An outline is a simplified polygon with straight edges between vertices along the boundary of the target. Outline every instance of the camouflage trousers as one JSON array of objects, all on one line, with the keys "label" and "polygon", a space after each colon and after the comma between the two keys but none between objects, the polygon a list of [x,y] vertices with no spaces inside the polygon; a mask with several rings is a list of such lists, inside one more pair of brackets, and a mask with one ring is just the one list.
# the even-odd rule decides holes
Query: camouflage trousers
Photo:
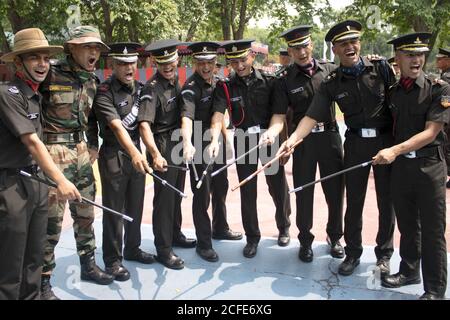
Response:
[{"label": "camouflage trousers", "polygon": [[[77,188],[82,196],[93,201],[95,197],[95,184],[93,172],[86,143],[81,142],[77,144],[50,144],[46,145],[49,152],[53,160],[57,166],[63,173],[67,179],[71,181]],[[47,237],[44,249],[44,261],[43,272],[45,273],[53,270],[56,267],[55,260],[54,250],[60,238],[65,207],[67,201],[59,201],[57,196],[56,189],[49,188]],[[95,244],[95,237],[93,225],[94,219],[94,210],[93,206],[82,203],[69,202],[69,207],[73,221],[74,236],[76,241],[77,252],[79,256],[91,253],[96,249]]]}]

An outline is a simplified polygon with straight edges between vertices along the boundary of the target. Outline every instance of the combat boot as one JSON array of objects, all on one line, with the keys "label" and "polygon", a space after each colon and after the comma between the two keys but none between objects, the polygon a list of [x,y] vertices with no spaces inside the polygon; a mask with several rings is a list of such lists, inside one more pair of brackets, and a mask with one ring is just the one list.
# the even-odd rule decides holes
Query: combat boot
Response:
[{"label": "combat boot", "polygon": [[81,280],[91,281],[101,285],[107,285],[113,282],[114,278],[115,277],[105,272],[98,267],[95,262],[95,258],[93,253],[91,253],[80,257],[81,271]]},{"label": "combat boot", "polygon": [[40,295],[40,299],[43,300],[60,300],[54,293],[52,289],[52,287],[50,283],[50,275],[42,275],[41,282]]}]

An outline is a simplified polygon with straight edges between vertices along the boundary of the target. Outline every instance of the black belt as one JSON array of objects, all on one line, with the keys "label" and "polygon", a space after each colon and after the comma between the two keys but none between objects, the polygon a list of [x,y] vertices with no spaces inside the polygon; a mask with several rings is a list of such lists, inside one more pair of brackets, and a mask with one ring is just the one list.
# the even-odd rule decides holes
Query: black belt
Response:
[{"label": "black belt", "polygon": [[391,127],[373,128],[349,128],[351,127],[347,128],[347,131],[357,135],[363,138],[373,138],[378,137],[383,134],[392,132],[392,128]]},{"label": "black belt", "polygon": [[0,169],[0,171],[6,172],[9,175],[17,175],[19,171],[23,171],[33,175],[35,175],[39,173],[41,169],[40,168],[38,165],[32,165],[28,166],[19,168],[4,168]]},{"label": "black belt", "polygon": [[44,143],[48,144],[69,143],[78,143],[84,141],[84,131],[74,131],[76,132],[66,133],[44,133]]},{"label": "black belt", "polygon": [[432,156],[438,154],[438,148],[440,147],[435,146],[433,147],[427,147],[414,151],[408,152],[410,153],[403,154],[404,157],[410,159],[420,158]]}]

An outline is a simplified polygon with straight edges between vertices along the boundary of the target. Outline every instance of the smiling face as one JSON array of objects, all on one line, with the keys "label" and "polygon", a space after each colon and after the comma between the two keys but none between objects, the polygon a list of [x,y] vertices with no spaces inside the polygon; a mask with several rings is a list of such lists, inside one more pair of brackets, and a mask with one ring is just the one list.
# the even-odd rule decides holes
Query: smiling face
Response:
[{"label": "smiling face", "polygon": [[158,72],[166,79],[170,81],[174,80],[176,76],[176,74],[178,63],[178,59],[174,61],[169,63],[161,64],[158,63],[156,64]]},{"label": "smiling face", "polygon": [[194,59],[195,69],[198,74],[206,81],[210,81],[213,77],[214,75],[214,71],[216,67],[216,59],[208,60],[198,60]]},{"label": "smiling face", "polygon": [[78,64],[86,71],[91,72],[95,71],[95,65],[98,60],[100,56],[101,50],[101,45],[97,43],[88,43],[84,44],[69,44],[69,49],[74,60]]},{"label": "smiling face", "polygon": [[295,63],[302,66],[310,63],[312,59],[313,51],[313,45],[312,40],[309,44],[305,45],[301,45],[294,47],[289,47],[288,50],[289,55],[290,55]]},{"label": "smiling face", "polygon": [[411,53],[399,51],[396,51],[396,61],[400,69],[401,75],[403,77],[408,77],[412,79],[418,78],[421,73],[423,67],[425,63],[425,53]]},{"label": "smiling face", "polygon": [[21,55],[15,59],[15,64],[17,71],[22,72],[25,76],[31,80],[36,83],[40,83],[44,81],[48,73],[50,66],[49,57],[49,53],[45,51],[28,53]]},{"label": "smiling face", "polygon": [[341,41],[334,43],[332,49],[334,54],[338,56],[341,64],[345,67],[351,67],[357,63],[358,63],[360,57],[360,53],[361,45],[359,39],[350,39],[345,41]]},{"label": "smiling face", "polygon": [[137,69],[137,62],[131,62],[133,63],[125,62],[114,59],[114,63],[113,67],[114,69],[114,73],[119,81],[120,81],[125,84],[131,85],[134,82],[135,76]]},{"label": "smiling face", "polygon": [[230,60],[230,64],[233,69],[239,77],[244,77],[250,75],[252,70],[252,66],[255,59],[255,55],[252,51],[247,56],[239,59],[232,59]]}]

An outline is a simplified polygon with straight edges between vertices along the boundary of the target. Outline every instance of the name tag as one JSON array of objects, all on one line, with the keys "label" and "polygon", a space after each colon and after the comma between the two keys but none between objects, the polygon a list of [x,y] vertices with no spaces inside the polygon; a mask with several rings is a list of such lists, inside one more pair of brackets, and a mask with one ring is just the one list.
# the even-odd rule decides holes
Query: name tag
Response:
[{"label": "name tag", "polygon": [[293,95],[294,94],[297,93],[302,92],[304,91],[304,87],[300,87],[295,89],[294,89],[290,91]]},{"label": "name tag", "polygon": [[176,97],[174,97],[172,98],[167,101],[167,105],[168,105],[175,101],[176,99]]},{"label": "name tag", "polygon": [[39,113],[31,113],[27,115],[28,119],[33,120],[37,119],[39,117]]},{"label": "name tag", "polygon": [[248,128],[248,132],[249,134],[253,134],[260,133],[261,131],[260,126],[258,125],[256,126],[250,127]]},{"label": "name tag", "polygon": [[242,97],[240,96],[238,97],[233,97],[229,100],[232,102],[236,102],[242,100]]},{"label": "name tag", "polygon": [[72,86],[55,85],[50,85],[49,87],[49,91],[62,91],[67,92],[72,91]]},{"label": "name tag", "polygon": [[361,137],[366,138],[370,138],[377,137],[377,130],[372,128],[362,128],[361,131]]},{"label": "name tag", "polygon": [[338,95],[337,95],[335,99],[338,100],[343,98],[349,95],[348,92],[344,92],[342,93]]},{"label": "name tag", "polygon": [[211,96],[208,96],[203,98],[199,101],[203,102],[207,102],[211,100]]},{"label": "name tag", "polygon": [[117,105],[120,107],[124,107],[128,105],[129,101],[127,100],[125,100],[121,102]]},{"label": "name tag", "polygon": [[315,127],[310,131],[313,133],[324,132],[325,130],[325,123],[321,122],[319,123],[317,123]]}]

